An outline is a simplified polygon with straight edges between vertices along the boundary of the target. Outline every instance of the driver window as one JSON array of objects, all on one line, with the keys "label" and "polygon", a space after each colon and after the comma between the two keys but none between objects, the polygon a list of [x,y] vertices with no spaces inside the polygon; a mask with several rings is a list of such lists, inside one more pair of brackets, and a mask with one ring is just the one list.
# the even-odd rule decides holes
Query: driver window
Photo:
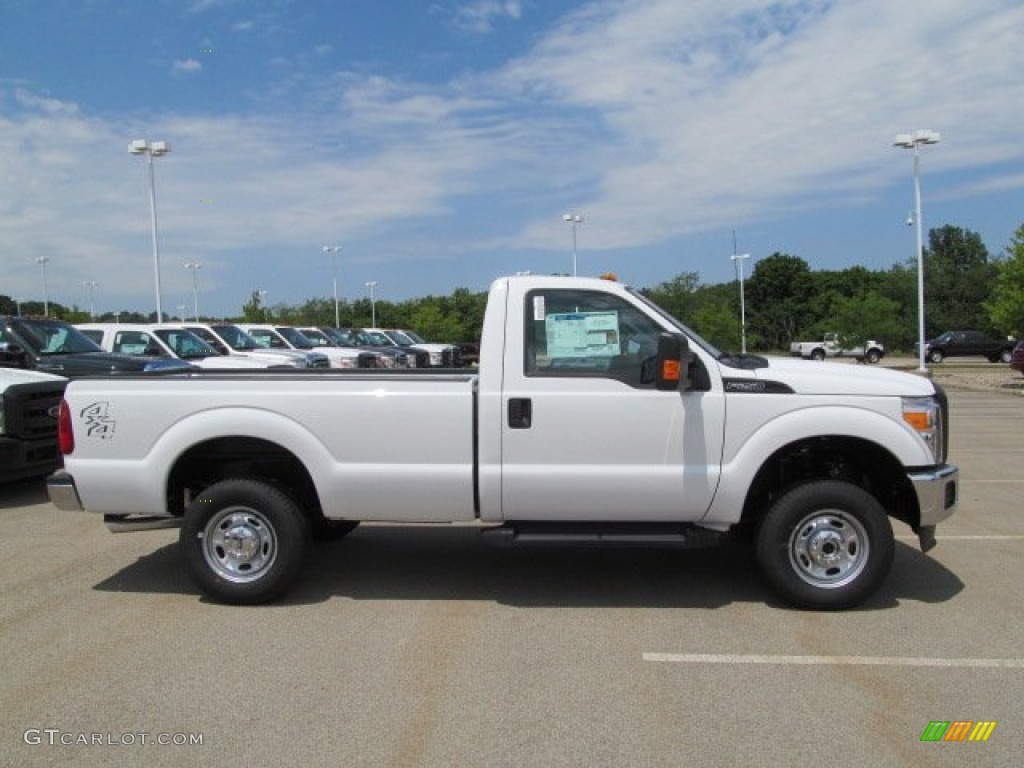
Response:
[{"label": "driver window", "polygon": [[619,297],[596,291],[564,290],[533,291],[527,295],[525,375],[530,376],[578,376],[614,378],[635,387],[641,386],[642,363],[646,358],[656,354],[660,328],[652,318]]}]

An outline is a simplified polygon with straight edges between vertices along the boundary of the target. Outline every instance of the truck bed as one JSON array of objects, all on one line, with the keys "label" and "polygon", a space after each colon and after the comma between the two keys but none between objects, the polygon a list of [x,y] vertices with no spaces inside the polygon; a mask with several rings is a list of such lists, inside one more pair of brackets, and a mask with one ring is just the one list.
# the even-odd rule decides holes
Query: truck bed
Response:
[{"label": "truck bed", "polygon": [[82,380],[67,391],[77,445],[64,462],[70,471],[84,471],[99,479],[81,493],[85,508],[109,514],[169,515],[163,491],[185,445],[199,453],[265,441],[286,448],[310,473],[327,516],[366,520],[381,519],[415,522],[474,518],[474,419],[476,375],[445,372],[272,371],[206,371],[155,378],[139,376]]}]

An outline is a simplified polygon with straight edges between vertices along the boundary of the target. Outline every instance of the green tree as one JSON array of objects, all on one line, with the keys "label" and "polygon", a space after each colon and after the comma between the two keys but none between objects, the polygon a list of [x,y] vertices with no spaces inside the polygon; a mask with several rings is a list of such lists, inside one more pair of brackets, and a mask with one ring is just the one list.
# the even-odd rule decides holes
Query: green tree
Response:
[{"label": "green tree", "polygon": [[753,331],[762,341],[762,348],[779,350],[788,348],[791,341],[798,338],[810,324],[809,308],[811,304],[813,280],[808,264],[802,258],[777,252],[757,262],[746,285],[746,308],[748,331]]},{"label": "green tree", "polygon": [[1006,250],[1006,258],[995,263],[997,275],[990,299],[984,305],[993,326],[1001,333],[1010,334],[1019,339],[1024,331],[1024,224],[1016,230]]},{"label": "green tree", "polygon": [[946,330],[959,329],[992,330],[984,304],[988,297],[996,276],[996,266],[990,263],[987,249],[977,233],[950,225],[929,231],[929,244],[924,255],[926,326],[926,336],[932,337]]}]

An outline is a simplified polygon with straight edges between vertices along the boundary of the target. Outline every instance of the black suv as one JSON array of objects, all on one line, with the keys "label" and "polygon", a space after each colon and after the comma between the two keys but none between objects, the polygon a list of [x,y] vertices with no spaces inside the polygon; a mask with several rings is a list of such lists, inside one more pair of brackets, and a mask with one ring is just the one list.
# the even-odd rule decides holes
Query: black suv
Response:
[{"label": "black suv", "polygon": [[109,353],[68,323],[50,318],[0,316],[0,366],[31,369],[71,378],[92,375],[124,374],[150,371],[169,373],[196,370],[193,366],[182,360],[145,357]]}]

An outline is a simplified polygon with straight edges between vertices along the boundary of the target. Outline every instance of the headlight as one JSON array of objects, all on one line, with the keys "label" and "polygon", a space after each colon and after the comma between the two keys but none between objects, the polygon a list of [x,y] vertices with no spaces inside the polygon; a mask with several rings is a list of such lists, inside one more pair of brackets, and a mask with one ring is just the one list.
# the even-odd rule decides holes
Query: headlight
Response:
[{"label": "headlight", "polygon": [[344,369],[349,369],[357,367],[357,358],[342,358],[337,360],[337,365],[336,367]]},{"label": "headlight", "polygon": [[929,447],[933,460],[935,464],[943,464],[945,459],[943,447],[944,443],[944,427],[941,408],[937,399],[932,397],[921,398],[903,398],[903,420],[919,434]]},{"label": "headlight", "polygon": [[435,367],[440,367],[443,362],[443,357],[441,352],[435,352],[433,351],[429,353],[429,357],[431,365]]}]

